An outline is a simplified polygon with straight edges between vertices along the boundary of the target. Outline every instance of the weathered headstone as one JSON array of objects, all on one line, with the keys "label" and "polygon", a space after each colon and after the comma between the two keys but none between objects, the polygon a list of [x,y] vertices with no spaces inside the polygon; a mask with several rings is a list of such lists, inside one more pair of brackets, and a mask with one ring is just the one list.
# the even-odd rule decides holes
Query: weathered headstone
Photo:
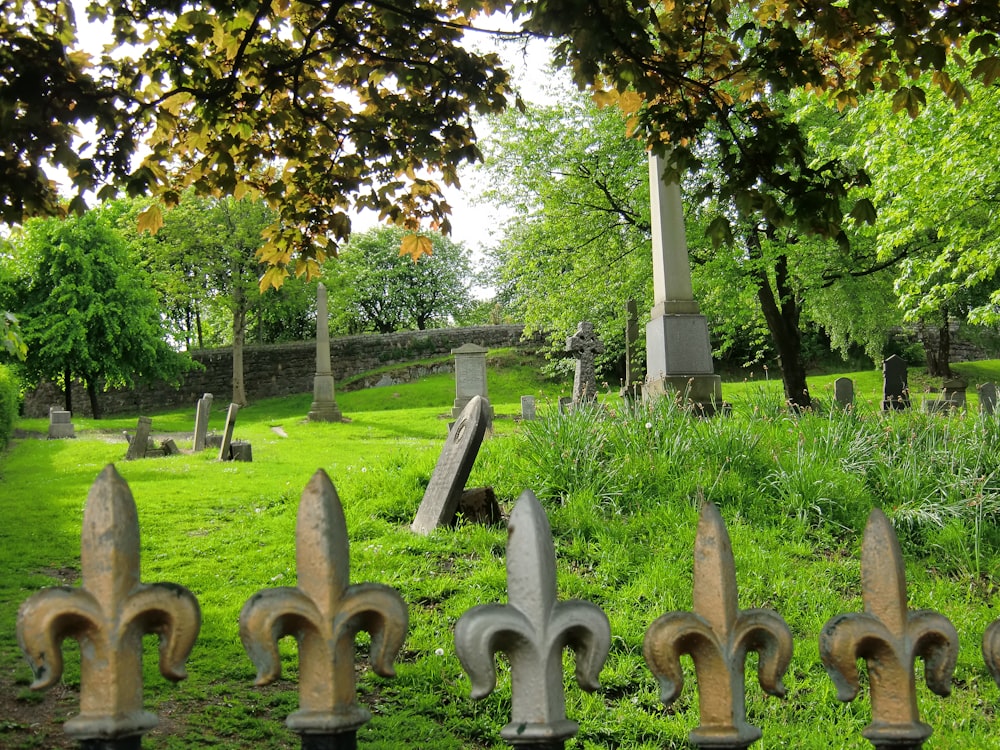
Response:
[{"label": "weathered headstone", "polygon": [[942,391],[943,391],[942,400],[946,401],[952,408],[964,408],[966,405],[966,392],[969,384],[964,380],[960,378],[951,378],[943,382]]},{"label": "weathered headstone", "polygon": [[235,440],[231,442],[230,451],[232,461],[252,462],[252,446],[250,442],[241,440]]},{"label": "weathered headstone", "polygon": [[473,396],[458,417],[446,440],[411,527],[415,533],[428,534],[439,526],[451,523],[454,517],[486,431],[489,420],[489,403],[483,396]]},{"label": "weathered headstone", "polygon": [[987,382],[978,386],[978,395],[981,414],[992,415],[996,412],[997,398],[997,387],[995,383],[991,382]]},{"label": "weathered headstone", "polygon": [[854,398],[854,382],[849,378],[841,377],[834,380],[834,396],[836,404],[842,408],[849,408],[853,406]]},{"label": "weathered headstone", "polygon": [[658,396],[671,392],[683,395],[686,400],[701,406],[701,413],[713,413],[723,407],[721,379],[714,371],[707,322],[693,296],[680,189],[677,181],[666,182],[663,178],[666,165],[662,157],[651,153],[649,157],[654,303],[646,330],[647,363],[646,370],[646,395]]},{"label": "weathered headstone", "polygon": [[486,525],[498,525],[503,519],[493,489],[489,487],[479,487],[463,491],[459,501],[456,516],[453,522],[457,521],[459,515],[467,523]]},{"label": "weathered headstone", "polygon": [[[457,418],[461,414],[472,399],[478,396],[483,398],[488,403],[486,356],[489,350],[481,346],[472,343],[468,343],[451,351],[455,359],[455,373],[456,395],[452,411],[452,417]],[[492,406],[489,413],[492,418]]]},{"label": "weathered headstone", "polygon": [[232,456],[231,451],[231,447],[235,425],[236,416],[239,409],[237,404],[231,403],[228,408],[219,454],[219,460],[225,461],[231,460]]},{"label": "weathered headstone", "polygon": [[558,413],[561,415],[568,414],[572,407],[573,401],[573,397],[560,397],[558,400]]},{"label": "weathered headstone", "polygon": [[571,353],[577,360],[575,371],[573,394],[572,398],[574,405],[596,400],[597,396],[597,386],[595,368],[595,355],[604,351],[603,343],[594,333],[592,324],[587,321],[583,321],[578,324],[577,332],[566,339],[565,351]]},{"label": "weathered headstone", "polygon": [[132,460],[145,457],[147,451],[151,428],[151,418],[147,417],[139,417],[136,432],[129,443],[125,458],[127,460]]},{"label": "weathered headstone", "polygon": [[71,438],[75,437],[74,427],[71,421],[71,412],[51,407],[49,413],[48,439],[54,439]]},{"label": "weathered headstone", "polygon": [[910,408],[910,400],[908,384],[907,362],[897,355],[892,355],[883,361],[883,377],[884,375],[882,410],[903,410]]},{"label": "weathered headstone", "polygon": [[536,406],[535,397],[530,395],[521,396],[521,416],[522,420],[534,420],[536,417]]},{"label": "weathered headstone", "polygon": [[170,456],[171,455],[180,455],[181,451],[176,444],[176,442],[171,438],[167,438],[162,441],[161,445],[164,455]]},{"label": "weathered headstone", "polygon": [[309,421],[338,422],[345,420],[335,401],[335,387],[331,364],[327,293],[325,286],[320,282],[317,287],[317,325],[316,372],[314,378],[314,398],[308,416]]},{"label": "weathered headstone", "polygon": [[197,401],[195,427],[193,442],[193,451],[198,452],[203,451],[206,447],[206,439],[213,395],[210,393],[206,393]]}]

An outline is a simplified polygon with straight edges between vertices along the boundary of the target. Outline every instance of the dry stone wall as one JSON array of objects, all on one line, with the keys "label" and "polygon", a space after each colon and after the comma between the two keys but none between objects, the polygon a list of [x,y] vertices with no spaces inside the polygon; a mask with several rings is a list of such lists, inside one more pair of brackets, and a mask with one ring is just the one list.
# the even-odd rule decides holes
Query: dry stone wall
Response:
[{"label": "dry stone wall", "polygon": [[[389,334],[352,336],[331,339],[332,370],[339,390],[343,380],[377,368],[447,354],[466,343],[474,343],[492,349],[516,346],[538,347],[540,340],[522,342],[523,325],[500,325],[398,332]],[[218,403],[228,402],[232,389],[232,351],[227,348],[192,352],[192,358],[204,366],[204,370],[189,373],[178,388],[162,383],[143,384],[129,390],[111,390],[100,395],[105,414],[150,412],[176,406],[193,406],[204,393],[213,393]],[[315,341],[267,346],[248,346],[244,348],[245,378],[248,399],[255,401],[264,398],[312,392],[315,369]],[[63,406],[62,393],[52,384],[45,384],[34,392],[26,395],[23,410],[25,417],[48,416],[50,406]],[[84,389],[76,384],[72,396],[74,413],[90,417],[90,404]],[[392,383],[403,382],[404,377],[417,378],[441,369],[416,366],[392,375]],[[361,387],[379,383],[378,377]]]}]

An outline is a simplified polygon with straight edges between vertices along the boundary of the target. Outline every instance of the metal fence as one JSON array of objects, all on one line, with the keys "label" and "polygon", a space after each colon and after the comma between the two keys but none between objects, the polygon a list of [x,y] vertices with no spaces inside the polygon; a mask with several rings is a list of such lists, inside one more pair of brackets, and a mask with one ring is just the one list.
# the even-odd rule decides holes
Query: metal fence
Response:
[{"label": "metal fence", "polygon": [[[138,512],[127,484],[110,465],[93,484],[84,510],[81,552],[82,586],[43,589],[23,603],[17,621],[18,638],[35,674],[34,689],[51,688],[62,676],[61,641],[69,636],[81,642],[80,713],[63,725],[66,733],[88,750],[135,750],[158,719],[143,709],[142,637],[149,632],[160,636],[160,673],[179,681],[200,627],[200,610],[194,594],[177,584],[143,584],[140,578]],[[354,638],[361,630],[371,634],[370,660],[376,673],[389,677],[407,631],[407,605],[393,588],[377,583],[350,584],[346,521],[336,492],[326,473],[318,471],[304,490],[298,512],[296,538],[298,586],[266,589],[249,598],[240,615],[240,638],[257,671],[257,685],[267,684],[279,676],[278,638],[291,634],[299,642],[300,708],[286,720],[308,750],[357,748],[356,731],[372,717],[356,700]],[[584,690],[595,690],[612,641],[608,618],[598,606],[581,600],[557,600],[554,544],[546,515],[533,493],[525,491],[509,516],[507,556],[508,603],[478,605],[461,616],[455,628],[455,648],[477,699],[490,694],[497,683],[495,653],[505,652],[511,667],[511,721],[499,731],[506,743],[524,750],[559,750],[578,728],[565,714],[562,653],[567,646],[576,654],[576,680]],[[744,674],[747,653],[756,651],[760,684],[767,693],[783,695],[782,679],[792,656],[792,636],[781,615],[770,609],[739,609],[734,560],[728,533],[716,507],[707,502],[701,511],[694,553],[693,611],[666,612],[651,624],[644,639],[644,656],[668,705],[682,689],[681,655],[693,658],[699,693],[700,723],[689,738],[699,748],[746,748],[762,736],[746,719]],[[949,620],[934,611],[908,609],[904,569],[897,537],[883,513],[873,510],[864,534],[861,563],[864,611],[831,617],[819,637],[820,656],[843,701],[851,701],[859,692],[858,660],[866,661],[873,719],[863,734],[876,748],[913,749],[921,747],[933,729],[920,720],[916,699],[915,660],[921,657],[928,688],[947,696],[958,651],[958,635]],[[1000,684],[1000,619],[986,628],[982,656]]]}]

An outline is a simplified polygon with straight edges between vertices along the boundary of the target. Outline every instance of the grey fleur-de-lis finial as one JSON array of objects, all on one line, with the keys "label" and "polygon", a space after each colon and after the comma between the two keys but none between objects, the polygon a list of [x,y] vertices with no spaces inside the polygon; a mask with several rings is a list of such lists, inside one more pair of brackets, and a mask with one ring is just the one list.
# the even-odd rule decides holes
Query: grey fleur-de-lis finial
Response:
[{"label": "grey fleur-de-lis finial", "polygon": [[69,636],[81,643],[80,714],[64,723],[64,731],[79,742],[103,741],[106,748],[139,747],[139,737],[158,723],[155,715],[143,710],[142,637],[151,632],[160,636],[160,672],[174,682],[186,677],[184,665],[200,629],[200,612],[196,598],[185,587],[168,583],[142,584],[140,575],[138,515],[129,486],[110,464],[95,480],[85,504],[81,537],[81,588],[53,587],[34,594],[20,608],[17,623],[18,640],[36,676],[32,689],[47,689],[60,679],[63,669],[61,642]]},{"label": "grey fleur-de-lis finial", "polygon": [[820,656],[843,701],[852,701],[859,691],[858,658],[867,661],[872,705],[872,722],[862,733],[876,748],[894,748],[902,750],[918,750],[933,730],[920,720],[916,698],[914,663],[917,657],[924,658],[926,683],[934,693],[947,696],[958,653],[958,636],[951,622],[941,614],[928,610],[910,611],[907,606],[905,571],[898,539],[882,510],[874,509],[870,514],[863,538],[861,561],[864,612],[838,615],[827,621],[819,638]]},{"label": "grey fleur-de-lis finial", "polygon": [[790,662],[793,646],[791,634],[783,618],[773,610],[757,609],[739,610],[733,553],[730,539],[718,510],[714,504],[705,502],[701,511],[695,545],[693,612],[670,612],[659,617],[648,629],[644,642],[644,653],[647,663],[661,685],[661,701],[669,705],[679,696],[683,685],[680,656],[686,653],[693,658],[699,687],[700,725],[690,733],[690,742],[699,747],[744,749],[761,737],[760,730],[746,721],[744,680],[746,655],[750,650],[759,653],[759,681],[764,690],[773,695],[783,696],[785,692],[781,679]]},{"label": "grey fleur-de-lis finial", "polygon": [[354,639],[361,629],[371,634],[370,659],[374,672],[387,677],[395,676],[393,661],[402,646],[408,626],[408,608],[394,588],[381,584],[349,584],[349,548],[345,517],[336,490],[324,470],[316,471],[302,495],[297,517],[296,540],[297,587],[281,587],[262,590],[248,600],[240,615],[240,636],[246,650],[258,671],[256,685],[268,684],[280,676],[281,666],[277,643],[284,635],[293,635],[299,643],[300,709],[287,718],[287,726],[307,739],[329,738],[329,743],[315,746],[351,746],[357,729],[371,719],[370,713],[356,702]]},{"label": "grey fleur-de-lis finial", "polygon": [[577,733],[577,723],[566,719],[563,686],[562,650],[568,645],[576,653],[576,680],[588,692],[599,688],[598,677],[610,648],[610,625],[604,612],[593,603],[577,600],[558,601],[556,597],[556,567],[552,535],[546,515],[533,492],[525,490],[517,502],[508,522],[507,575],[509,605],[490,604],[477,606],[465,613],[456,624],[455,635],[456,652],[472,683],[472,698],[486,697],[496,686],[495,652],[506,652],[511,664],[512,698],[512,720],[500,733],[507,743],[524,748],[562,748],[565,739]]}]

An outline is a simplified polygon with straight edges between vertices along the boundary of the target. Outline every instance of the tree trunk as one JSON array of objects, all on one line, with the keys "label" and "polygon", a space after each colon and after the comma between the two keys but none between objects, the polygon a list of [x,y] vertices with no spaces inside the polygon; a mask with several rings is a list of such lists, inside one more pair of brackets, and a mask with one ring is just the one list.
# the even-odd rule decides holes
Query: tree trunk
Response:
[{"label": "tree trunk", "polygon": [[[758,296],[764,317],[780,360],[785,398],[790,405],[800,408],[807,408],[812,404],[806,379],[806,371],[802,356],[802,344],[799,323],[801,308],[789,283],[787,257],[780,254],[775,263],[775,291],[772,287],[767,271],[760,267],[754,271]],[[758,247],[756,235],[751,234],[752,247]],[[760,252],[755,255],[760,259]]]},{"label": "tree trunk", "polygon": [[99,420],[102,416],[102,412],[98,396],[98,392],[93,378],[87,377],[85,381],[86,388],[92,411],[92,415],[95,420]]},{"label": "tree trunk", "polygon": [[199,349],[204,349],[202,323],[200,315],[200,308],[196,308],[195,313],[195,317],[197,333],[197,340]]},{"label": "tree trunk", "polygon": [[237,286],[234,290],[233,295],[234,308],[233,315],[233,336],[232,351],[233,373],[232,381],[233,385],[233,391],[232,402],[243,408],[248,404],[245,387],[243,354],[246,326],[246,308],[244,291]]},{"label": "tree trunk", "polygon": [[66,367],[64,371],[64,398],[65,410],[68,412],[72,412],[72,401],[71,372],[69,367]]},{"label": "tree trunk", "polygon": [[925,354],[925,358],[929,375],[939,377],[947,377],[951,376],[950,365],[950,336],[948,311],[945,307],[942,311],[942,320],[936,332],[928,328],[926,324],[921,321],[920,330],[920,338]]}]

